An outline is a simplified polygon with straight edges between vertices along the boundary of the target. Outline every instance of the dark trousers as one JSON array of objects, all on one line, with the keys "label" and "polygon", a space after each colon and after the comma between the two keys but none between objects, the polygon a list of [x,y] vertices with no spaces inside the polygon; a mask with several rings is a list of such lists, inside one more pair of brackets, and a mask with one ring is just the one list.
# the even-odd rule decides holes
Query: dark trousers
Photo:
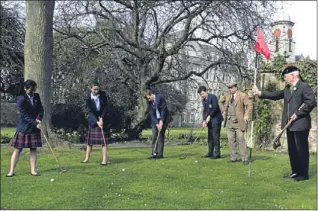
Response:
[{"label": "dark trousers", "polygon": [[291,131],[287,128],[287,134],[288,150],[290,162],[292,173],[295,173],[300,176],[308,177],[309,159],[309,146],[308,142],[309,130],[299,131]]},{"label": "dark trousers", "polygon": [[[164,123],[159,135],[158,137],[158,131],[159,132],[157,127],[156,126],[152,126],[152,155],[156,154],[158,156],[163,156],[164,149],[165,131],[167,127]],[[156,143],[157,140],[157,145]],[[157,139],[158,138],[158,141]]]},{"label": "dark trousers", "polygon": [[217,124],[211,124],[211,122],[208,126],[208,155],[213,156],[221,156],[220,149],[220,139],[221,123]]}]

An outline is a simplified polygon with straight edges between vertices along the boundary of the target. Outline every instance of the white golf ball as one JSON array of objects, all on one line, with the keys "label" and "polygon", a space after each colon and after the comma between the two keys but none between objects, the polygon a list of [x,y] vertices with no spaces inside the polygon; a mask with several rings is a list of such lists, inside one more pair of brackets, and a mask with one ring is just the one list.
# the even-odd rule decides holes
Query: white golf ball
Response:
[{"label": "white golf ball", "polygon": [[49,180],[52,182],[55,180],[52,178]]},{"label": "white golf ball", "polygon": [[124,167],[122,170],[123,171],[125,171]]},{"label": "white golf ball", "polygon": [[196,163],[198,163],[197,159],[195,162]]}]

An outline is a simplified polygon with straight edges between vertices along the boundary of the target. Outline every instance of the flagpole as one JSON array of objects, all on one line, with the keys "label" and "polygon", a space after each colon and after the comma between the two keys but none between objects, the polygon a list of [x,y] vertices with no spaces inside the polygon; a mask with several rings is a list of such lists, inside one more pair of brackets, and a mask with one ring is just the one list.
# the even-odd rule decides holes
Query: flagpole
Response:
[{"label": "flagpole", "polygon": [[[251,175],[251,170],[252,158],[253,140],[254,127],[255,111],[255,97],[253,94],[252,109],[252,114],[251,131],[249,149],[249,166],[248,177],[252,176]],[[256,86],[257,73],[258,67],[258,54],[256,51],[255,61],[254,78],[253,86]]]}]

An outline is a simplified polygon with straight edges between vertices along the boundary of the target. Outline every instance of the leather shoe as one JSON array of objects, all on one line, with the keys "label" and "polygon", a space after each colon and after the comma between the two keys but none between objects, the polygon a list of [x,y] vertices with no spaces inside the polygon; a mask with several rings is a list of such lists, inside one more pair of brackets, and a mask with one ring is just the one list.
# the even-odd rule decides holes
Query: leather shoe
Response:
[{"label": "leather shoe", "polygon": [[153,158],[155,159],[163,159],[163,156],[157,156],[155,157]]},{"label": "leather shoe", "polygon": [[251,162],[248,160],[247,160],[243,161],[244,166],[245,165],[247,165]]},{"label": "leather shoe", "polygon": [[158,156],[155,155],[151,155],[153,156],[148,157],[148,159],[154,159]]},{"label": "leather shoe", "polygon": [[297,177],[297,174],[295,173],[290,173],[292,174],[284,175],[283,178],[288,179]]},{"label": "leather shoe", "polygon": [[211,156],[210,159],[220,159],[222,157],[219,155],[217,156]]},{"label": "leather shoe", "polygon": [[106,166],[108,164],[106,163],[100,163],[101,166]]},{"label": "leather shoe", "polygon": [[31,176],[39,176],[41,175],[37,173],[35,174],[30,173]]},{"label": "leather shoe", "polygon": [[238,160],[231,160],[227,162],[233,163],[238,162]]},{"label": "leather shoe", "polygon": [[294,177],[294,180],[297,181],[304,181],[309,179],[309,177],[307,176],[298,176]]},{"label": "leather shoe", "polygon": [[6,177],[12,177],[16,174],[12,173],[14,174],[7,174]]},{"label": "leather shoe", "polygon": [[209,158],[213,157],[213,155],[207,154],[201,157],[204,158]]}]

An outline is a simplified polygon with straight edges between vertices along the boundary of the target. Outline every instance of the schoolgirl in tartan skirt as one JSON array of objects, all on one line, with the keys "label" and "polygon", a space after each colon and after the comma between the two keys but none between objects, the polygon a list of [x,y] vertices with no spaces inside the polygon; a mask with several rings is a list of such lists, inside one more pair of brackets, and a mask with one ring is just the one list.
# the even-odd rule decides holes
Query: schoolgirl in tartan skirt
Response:
[{"label": "schoolgirl in tartan skirt", "polygon": [[20,94],[17,98],[17,105],[19,113],[19,118],[17,124],[17,129],[15,135],[11,141],[11,146],[15,148],[11,157],[10,168],[9,174],[8,172],[7,177],[12,177],[15,173],[15,168],[19,158],[21,152],[23,148],[30,148],[30,167],[31,169],[30,174],[33,176],[39,176],[36,170],[37,151],[36,153],[37,147],[42,147],[41,135],[40,131],[41,127],[41,121],[43,117],[43,109],[40,98],[39,94],[35,93],[37,86],[36,82],[32,80],[26,80],[23,85],[23,89]]},{"label": "schoolgirl in tartan skirt", "polygon": [[92,149],[93,145],[102,145],[102,161],[100,165],[107,165],[107,153],[108,137],[105,131],[105,126],[104,122],[106,121],[106,116],[107,114],[106,109],[107,101],[105,92],[100,91],[100,86],[97,81],[93,81],[90,86],[91,91],[88,95],[86,99],[86,107],[88,114],[89,130],[86,139],[86,145],[87,143],[86,151],[86,155],[85,160],[81,163],[88,163]]}]

